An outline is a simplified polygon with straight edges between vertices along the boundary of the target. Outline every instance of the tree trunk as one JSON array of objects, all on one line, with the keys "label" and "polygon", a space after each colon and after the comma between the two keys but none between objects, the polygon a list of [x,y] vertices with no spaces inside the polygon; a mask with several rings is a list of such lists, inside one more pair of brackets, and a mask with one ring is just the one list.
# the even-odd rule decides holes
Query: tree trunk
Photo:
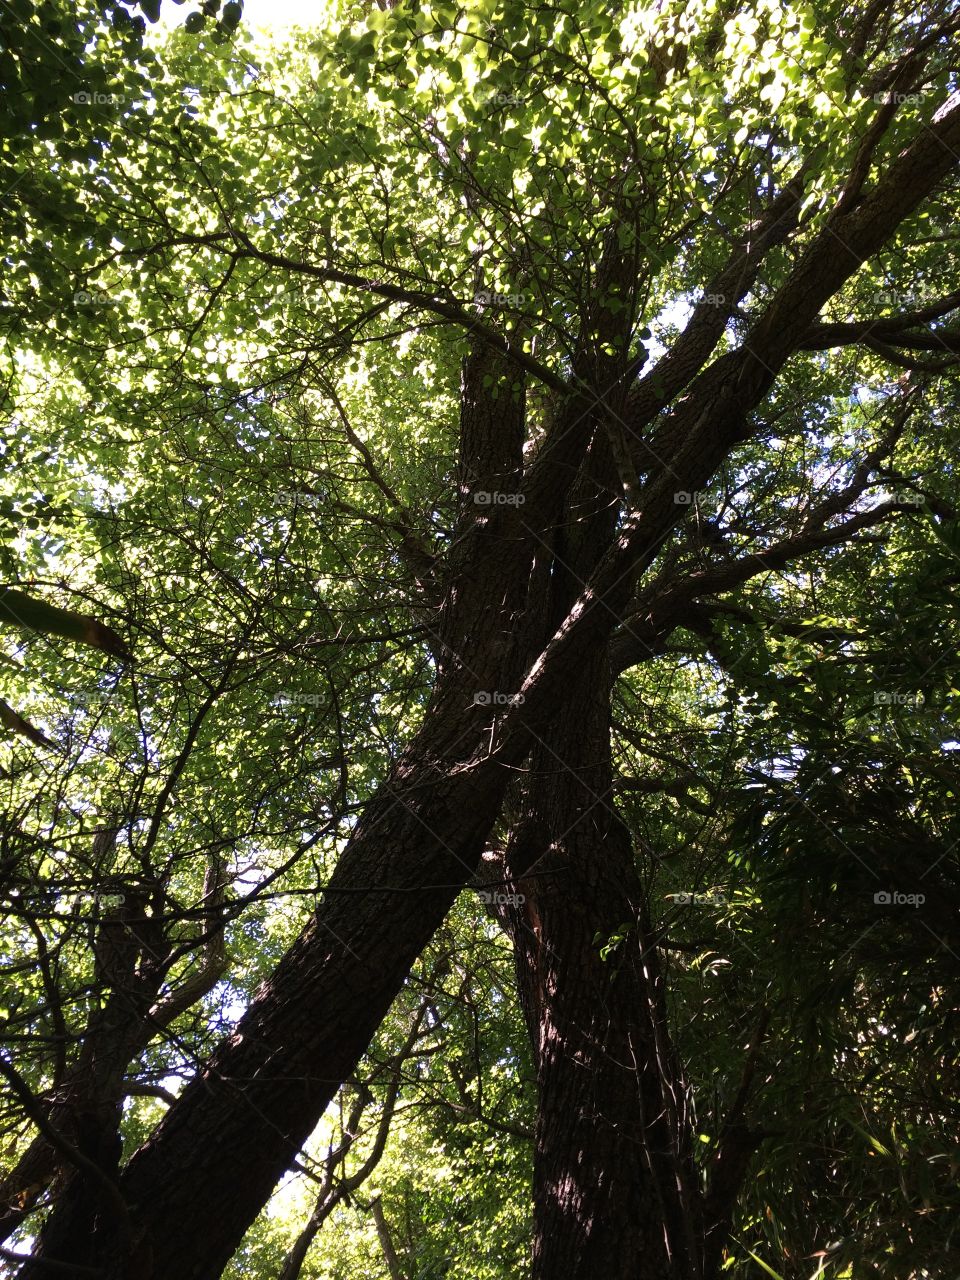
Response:
[{"label": "tree trunk", "polygon": [[559,718],[534,756],[523,812],[507,846],[506,871],[523,903],[508,912],[508,926],[514,940],[521,1000],[537,1063],[538,1109],[535,1146],[533,1280],[586,1280],[601,1275],[616,1280],[695,1280],[699,1275],[697,1198],[679,1078],[668,1043],[654,948],[643,946],[645,908],[628,833],[614,811],[610,789],[608,698],[605,653],[593,656]]},{"label": "tree trunk", "polygon": [[[628,833],[615,810],[612,791],[609,648],[601,642],[585,657],[567,685],[561,708],[533,750],[519,812],[507,844],[504,869],[522,900],[503,914],[514,942],[519,992],[537,1067],[538,1101],[534,1165],[533,1280],[667,1280],[699,1280],[692,1163],[663,1012],[655,949],[644,947],[646,908]],[[554,541],[552,563],[540,580],[539,618],[524,637],[534,653],[563,621],[610,540],[616,520],[617,467],[606,434],[598,430]]]},{"label": "tree trunk", "polygon": [[381,1248],[391,1280],[405,1280],[405,1274],[400,1264],[380,1198],[376,1197],[372,1200],[371,1208]]},{"label": "tree trunk", "polygon": [[[651,929],[649,904],[627,829],[615,809],[611,752],[612,644],[600,641],[567,678],[562,706],[533,749],[501,869],[522,901],[499,913],[514,942],[518,989],[539,1078],[534,1184],[533,1280],[586,1280],[600,1274],[619,1280],[716,1280],[736,1196],[756,1144],[741,1147],[743,1159],[726,1161],[705,1199],[694,1157],[687,1085],[667,1025],[663,971]],[[617,472],[604,436],[598,432],[530,598],[538,620],[527,627],[524,642],[535,655],[570,613],[580,587],[593,577],[613,531]],[[630,627],[635,662],[652,653],[662,633]],[[669,634],[680,619],[676,613],[664,622],[662,634]]]},{"label": "tree trunk", "polygon": [[[77,1058],[55,1090],[47,1118],[54,1130],[69,1141],[99,1125],[101,1133],[94,1146],[107,1152],[117,1139],[125,1092],[125,1076],[130,1063],[138,1058],[160,1027],[166,1026],[210,991],[227,966],[222,929],[210,924],[201,962],[196,971],[165,998],[156,1002],[169,964],[170,945],[161,923],[145,914],[146,899],[126,889],[122,905],[110,912],[100,924],[96,944],[97,979],[105,993],[103,1006],[92,1013],[85,1028]],[[64,1158],[42,1132],[33,1140],[13,1169],[0,1182],[0,1241],[5,1240],[29,1214],[45,1190],[63,1170]],[[214,864],[205,876],[204,897],[214,922],[223,887],[220,869]],[[108,828],[97,836],[102,856],[106,836],[111,850],[118,828]],[[79,1180],[75,1176],[70,1194],[80,1194]]]},{"label": "tree trunk", "polygon": [[[473,877],[511,775],[502,758],[488,753],[496,710],[475,695],[512,692],[519,678],[516,638],[530,562],[516,506],[477,506],[465,492],[438,637],[444,656],[438,687],[421,730],[366,808],[331,878],[322,906],[256,996],[238,1025],[130,1163],[121,1185],[132,1219],[132,1248],[115,1232],[112,1244],[105,1243],[99,1202],[93,1204],[79,1175],[44,1229],[36,1256],[22,1267],[21,1280],[44,1280],[47,1261],[90,1260],[114,1280],[215,1280],[337,1091],[354,1069],[418,955],[438,928],[461,887]],[[522,463],[524,401],[515,391],[518,375],[507,359],[480,346],[465,363],[461,415],[461,458],[472,485],[492,491],[516,490]]]}]

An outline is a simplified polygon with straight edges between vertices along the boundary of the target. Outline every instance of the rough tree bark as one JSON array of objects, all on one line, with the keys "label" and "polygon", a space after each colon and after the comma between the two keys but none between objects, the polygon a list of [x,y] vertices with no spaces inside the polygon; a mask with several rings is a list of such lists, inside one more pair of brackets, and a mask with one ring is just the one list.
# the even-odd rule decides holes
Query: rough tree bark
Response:
[{"label": "rough tree bark", "polygon": [[[532,751],[503,860],[503,870],[521,901],[501,913],[514,944],[519,992],[537,1067],[538,1107],[534,1160],[533,1280],[585,1280],[601,1274],[615,1280],[699,1280],[699,1204],[678,1072],[670,1050],[654,949],[647,944],[647,908],[628,832],[615,810],[612,787],[610,708],[611,676],[608,645],[600,644],[585,658],[566,691],[560,711]],[[598,432],[554,540],[549,572],[542,573],[536,623],[527,628],[533,654],[567,614],[609,540],[616,520],[616,468],[604,433]]]},{"label": "rough tree bark", "polygon": [[524,1012],[535,1048],[539,1103],[535,1145],[533,1279],[605,1275],[620,1280],[699,1277],[697,1198],[677,1073],[671,1058],[659,995],[656,949],[646,946],[645,905],[629,835],[612,806],[609,752],[609,684],[605,651],[600,649],[581,673],[562,715],[532,759],[536,776],[524,795],[522,813],[507,848],[505,869],[524,902],[510,912]]}]

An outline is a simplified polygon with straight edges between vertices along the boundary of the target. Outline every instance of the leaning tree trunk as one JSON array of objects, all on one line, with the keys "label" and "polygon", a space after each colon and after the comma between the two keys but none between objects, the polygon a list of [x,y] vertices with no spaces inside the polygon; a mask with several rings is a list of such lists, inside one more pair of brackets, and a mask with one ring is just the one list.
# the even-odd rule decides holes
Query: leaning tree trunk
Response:
[{"label": "leaning tree trunk", "polygon": [[[79,1168],[42,1234],[37,1254],[21,1269],[22,1280],[43,1280],[52,1261],[98,1267],[113,1280],[215,1280],[367,1046],[413,964],[479,863],[485,839],[497,816],[510,773],[489,749],[493,708],[475,700],[475,694],[512,691],[519,677],[516,639],[530,563],[515,506],[477,507],[466,493],[438,638],[443,651],[441,674],[422,729],[366,808],[327,886],[323,905],[256,996],[238,1026],[180,1098],[123,1174],[118,1196],[104,1194],[116,1176],[116,1151],[89,1153],[101,1177]],[[481,347],[466,361],[461,413],[461,457],[474,485],[505,493],[518,489],[522,458],[524,401],[515,391],[519,375],[506,358]]]},{"label": "leaning tree trunk", "polygon": [[41,1239],[42,1255],[23,1267],[22,1277],[48,1276],[47,1259],[103,1268],[108,1276],[132,1280],[215,1280],[245,1232],[299,1152],[343,1080],[351,1073],[390,1007],[402,979],[445,916],[462,883],[472,874],[503,791],[499,769],[457,770],[451,747],[460,740],[467,707],[450,698],[375,798],[337,868],[324,907],[262,988],[232,1035],[183,1094],[153,1136],[134,1157],[121,1182],[131,1221],[125,1222],[95,1184],[78,1176]]}]

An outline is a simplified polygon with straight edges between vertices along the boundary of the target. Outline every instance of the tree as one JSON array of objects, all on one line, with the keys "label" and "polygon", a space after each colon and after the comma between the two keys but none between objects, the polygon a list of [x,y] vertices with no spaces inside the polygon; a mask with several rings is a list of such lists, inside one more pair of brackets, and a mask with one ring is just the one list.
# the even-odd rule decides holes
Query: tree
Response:
[{"label": "tree", "polygon": [[[675,999],[696,980],[667,961],[675,942],[660,916],[657,842],[643,839],[639,795],[671,796],[678,826],[716,803],[728,832],[763,806],[730,782],[725,752],[762,762],[765,730],[739,737],[733,701],[705,783],[669,758],[666,726],[644,717],[645,668],[686,661],[685,635],[720,686],[772,705],[779,644],[814,640],[802,617],[817,606],[792,584],[801,569],[843,594],[870,575],[856,552],[919,522],[950,543],[951,498],[930,475],[938,411],[952,428],[949,391],[957,350],[951,221],[960,125],[952,78],[957,17],[944,6],[768,6],[735,13],[710,4],[609,12],[514,6],[343,11],[312,44],[259,66],[243,50],[175,38],[156,83],[141,82],[96,173],[62,152],[63,225],[34,217],[26,239],[51,297],[84,284],[82,305],[32,317],[28,340],[38,366],[70,381],[51,394],[31,368],[21,376],[25,416],[54,408],[65,494],[79,471],[96,476],[101,494],[74,547],[35,551],[89,562],[167,692],[151,696],[181,748],[156,752],[164,720],[139,711],[142,741],[118,728],[113,822],[128,832],[131,909],[96,931],[74,980],[106,1002],[51,1086],[48,1052],[8,1078],[60,1178],[27,1278],[59,1261],[117,1276],[218,1276],[360,1058],[464,885],[499,879],[537,1075],[534,1275],[715,1276],[767,1126],[747,1123],[764,1042],[781,1023],[748,982],[733,1001],[747,1043],[727,1044],[710,1161],[702,1162],[689,1080],[703,1045],[678,1033]],[[164,1026],[151,1003],[188,953],[199,969],[223,925],[257,911],[274,882],[317,903],[244,1011],[214,1047],[197,1027],[190,1083],[127,1160],[118,1143],[122,1075]],[[134,1026],[89,1099],[56,1094],[98,1044],[112,989]],[[200,884],[195,850],[238,849],[272,854],[249,894]],[[280,716],[264,717],[264,687],[278,663],[288,678],[278,706],[324,709],[292,751]],[[384,703],[389,721],[379,761],[360,727]],[[804,726],[804,684],[787,657],[791,717]],[[782,730],[777,751],[810,750],[814,783],[827,757]],[[194,989],[185,971],[168,994],[180,1018]],[[862,662],[864,637],[821,624]],[[879,478],[900,487],[873,507],[865,499]],[[219,798],[210,826],[194,812],[209,789]],[[47,980],[49,1015],[62,1007],[61,981]],[[102,958],[118,924],[127,950]],[[278,796],[295,795],[301,810],[279,816]],[[880,767],[865,748],[860,785]]]}]

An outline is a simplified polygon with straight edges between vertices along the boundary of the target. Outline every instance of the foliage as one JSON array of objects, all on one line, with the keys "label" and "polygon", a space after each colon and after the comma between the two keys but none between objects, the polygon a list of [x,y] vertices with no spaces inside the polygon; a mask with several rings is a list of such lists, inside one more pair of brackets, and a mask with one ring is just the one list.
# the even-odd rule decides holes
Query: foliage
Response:
[{"label": "foliage", "polygon": [[[239,4],[203,5],[160,45],[132,5],[11,2],[0,52],[6,425],[0,478],[3,772],[0,776],[0,1016],[19,1081],[50,1115],[77,1086],[76,1065],[118,1007],[144,1031],[108,1041],[123,1080],[123,1154],[141,1146],[254,996],[317,907],[365,803],[424,721],[444,656],[438,634],[465,492],[458,424],[464,358],[477,338],[515,361],[511,396],[526,395],[525,457],[536,460],[556,421],[558,388],[587,382],[583,345],[635,376],[678,344],[691,316],[725,306],[717,359],[740,348],[823,234],[871,135],[873,175],[885,173],[956,89],[955,25],[938,4],[885,6],[882,30],[841,2],[541,6],[512,0],[329,6],[304,38],[261,48],[243,32]],[[724,1134],[735,1128],[752,1151],[726,1255],[727,1274],[927,1280],[956,1252],[957,910],[958,575],[955,173],[836,292],[704,489],[675,496],[685,516],[656,543],[614,647],[617,802],[632,834],[669,980],[670,1018],[693,1108],[704,1185]],[[370,1048],[224,1275],[279,1276],[329,1164],[342,1190],[373,1150],[396,1066],[397,1105],[376,1167],[335,1205],[309,1250],[303,1276],[382,1275],[374,1186],[405,1277],[492,1280],[520,1275],[527,1246],[536,1082],[503,935],[469,889],[416,967]],[[741,230],[757,227],[767,197],[795,182],[802,192],[799,224],[736,300],[708,294]],[[14,1170],[37,1137],[36,1121],[14,1089],[2,1110],[4,1166]],[[30,1242],[56,1196],[46,1191],[14,1240]],[[666,585],[701,583],[657,624]],[[921,66],[912,59],[918,23],[934,32]],[[629,284],[607,268],[614,252],[629,264]],[[925,896],[922,903],[876,901],[876,893]]]}]

